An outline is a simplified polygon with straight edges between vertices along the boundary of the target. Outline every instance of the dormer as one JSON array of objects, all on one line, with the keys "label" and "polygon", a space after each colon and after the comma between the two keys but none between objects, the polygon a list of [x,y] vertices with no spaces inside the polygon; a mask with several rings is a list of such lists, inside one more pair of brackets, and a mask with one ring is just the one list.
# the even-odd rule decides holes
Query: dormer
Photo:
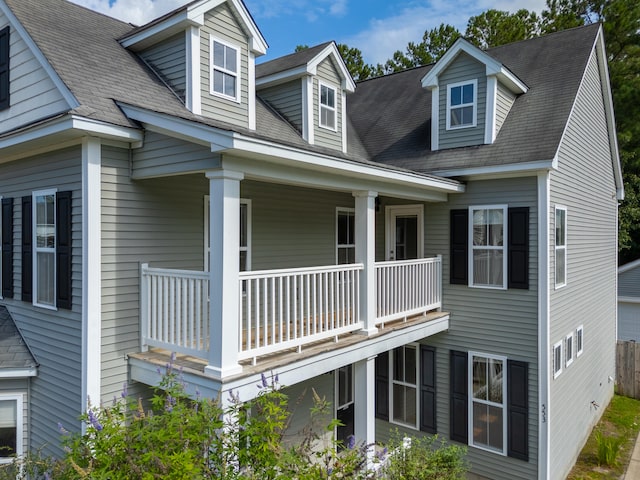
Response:
[{"label": "dormer", "polygon": [[526,93],[528,87],[502,64],[464,39],[458,39],[444,55],[421,80],[422,87],[431,91],[432,97],[431,145],[433,151],[450,148],[493,144],[517,96]]},{"label": "dormer", "polygon": [[334,42],[329,42],[261,64],[256,67],[256,81],[258,95],[296,128],[309,144],[332,148],[343,152],[347,152],[347,135],[346,94],[355,91],[355,85]]},{"label": "dormer", "polygon": [[252,129],[256,129],[255,83],[255,58],[266,53],[267,44],[241,0],[200,0],[189,4],[127,34],[119,42],[125,47],[139,55],[177,95],[191,112],[237,126]]}]

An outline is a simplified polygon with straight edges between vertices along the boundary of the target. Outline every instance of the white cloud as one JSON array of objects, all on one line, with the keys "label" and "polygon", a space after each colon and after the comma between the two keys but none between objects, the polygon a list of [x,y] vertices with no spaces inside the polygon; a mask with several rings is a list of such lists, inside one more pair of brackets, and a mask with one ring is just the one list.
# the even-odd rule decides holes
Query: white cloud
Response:
[{"label": "white cloud", "polygon": [[187,0],[116,0],[112,2],[108,0],[71,0],[72,2],[113,17],[137,25],[142,25],[179,7],[185,4]]},{"label": "white cloud", "polygon": [[246,0],[247,7],[252,14],[258,21],[262,18],[274,18],[286,16],[290,16],[295,19],[305,18],[310,22],[314,22],[326,14],[337,17],[344,16],[348,10],[348,0]]}]

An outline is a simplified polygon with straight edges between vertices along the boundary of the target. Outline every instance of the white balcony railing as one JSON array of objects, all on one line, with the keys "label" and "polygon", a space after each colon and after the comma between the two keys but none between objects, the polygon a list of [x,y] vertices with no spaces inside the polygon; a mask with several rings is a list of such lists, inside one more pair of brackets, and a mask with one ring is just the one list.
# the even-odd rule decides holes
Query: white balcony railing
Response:
[{"label": "white balcony railing", "polygon": [[[360,273],[364,268],[362,264],[242,272],[239,275],[239,313],[238,360],[254,359],[258,356],[294,348],[361,329],[363,325],[360,318]],[[204,272],[150,268],[146,264],[141,267],[141,335],[142,347],[154,346],[204,358],[208,358],[209,344],[209,274]],[[441,307],[441,257],[376,263],[376,324],[404,318]]]},{"label": "white balcony railing", "polygon": [[438,257],[399,261],[379,262],[375,264],[376,274],[376,309],[377,315],[376,324],[381,324],[385,322],[418,314],[441,307],[441,289],[442,267],[441,256]]}]

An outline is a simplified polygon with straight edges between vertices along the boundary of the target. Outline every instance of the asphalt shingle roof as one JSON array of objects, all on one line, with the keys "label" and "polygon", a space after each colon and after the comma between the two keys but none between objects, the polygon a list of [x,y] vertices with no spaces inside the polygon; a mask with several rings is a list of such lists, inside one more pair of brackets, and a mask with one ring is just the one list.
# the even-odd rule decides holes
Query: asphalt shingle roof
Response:
[{"label": "asphalt shingle roof", "polygon": [[310,61],[324,49],[333,42],[327,42],[322,44],[308,48],[304,50],[283,56],[257,65],[255,70],[256,78],[260,78],[277,73],[283,72],[291,69],[305,65]]},{"label": "asphalt shingle roof", "polygon": [[12,369],[33,368],[38,365],[19,331],[6,307],[0,305],[0,370],[5,369]]}]

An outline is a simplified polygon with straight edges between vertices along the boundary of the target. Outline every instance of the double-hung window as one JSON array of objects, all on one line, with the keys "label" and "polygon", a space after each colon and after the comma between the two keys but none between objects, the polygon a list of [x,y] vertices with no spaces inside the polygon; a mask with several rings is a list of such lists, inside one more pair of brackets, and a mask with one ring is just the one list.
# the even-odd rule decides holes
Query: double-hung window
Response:
[{"label": "double-hung window", "polygon": [[23,452],[23,433],[22,410],[23,406],[22,395],[0,395],[0,464],[4,464],[11,463],[17,457],[21,456]]},{"label": "double-hung window", "polygon": [[574,337],[572,332],[566,336],[565,341],[565,366],[569,366],[573,362],[574,356]]},{"label": "double-hung window", "polygon": [[576,330],[576,356],[580,356],[583,352],[583,336],[584,328],[581,324]]},{"label": "double-hung window", "polygon": [[447,109],[446,113],[447,129],[455,129],[476,126],[476,122],[477,110],[476,106],[477,90],[477,79],[469,81],[451,84],[447,88]]},{"label": "double-hung window", "polygon": [[553,379],[557,378],[562,372],[563,366],[563,342],[561,341],[554,344],[552,352],[553,352]]},{"label": "double-hung window", "polygon": [[391,373],[392,371],[391,386],[391,422],[418,429],[418,350],[417,345],[411,344],[393,349]]},{"label": "double-hung window", "polygon": [[469,356],[469,370],[473,373],[469,377],[469,391],[471,392],[470,413],[472,420],[472,426],[469,430],[469,443],[477,447],[504,454],[506,455],[506,436],[507,422],[505,417],[507,384],[506,379],[506,357],[475,353],[471,352]]},{"label": "double-hung window", "polygon": [[469,250],[470,286],[477,286],[495,288],[506,288],[506,268],[507,258],[505,248],[505,235],[507,227],[507,206],[480,206],[478,207],[469,207],[469,228],[471,249]]},{"label": "double-hung window", "polygon": [[567,231],[567,212],[566,208],[557,206],[555,210],[555,287],[557,288],[566,285],[567,257],[566,249],[567,243],[566,233]]},{"label": "double-hung window", "polygon": [[239,82],[240,52],[239,48],[219,39],[211,37],[210,41],[211,59],[211,94],[220,96],[239,101]]},{"label": "double-hung window", "polygon": [[34,252],[33,268],[34,288],[34,304],[39,306],[55,308],[56,304],[56,190],[33,192]]},{"label": "double-hung window", "polygon": [[336,130],[336,89],[325,84],[319,82],[319,95],[320,99],[319,106],[319,126],[327,129]]},{"label": "double-hung window", "polygon": [[337,264],[350,264],[355,262],[355,213],[353,209],[342,208],[338,208],[336,212],[336,224],[337,239],[336,248]]}]

